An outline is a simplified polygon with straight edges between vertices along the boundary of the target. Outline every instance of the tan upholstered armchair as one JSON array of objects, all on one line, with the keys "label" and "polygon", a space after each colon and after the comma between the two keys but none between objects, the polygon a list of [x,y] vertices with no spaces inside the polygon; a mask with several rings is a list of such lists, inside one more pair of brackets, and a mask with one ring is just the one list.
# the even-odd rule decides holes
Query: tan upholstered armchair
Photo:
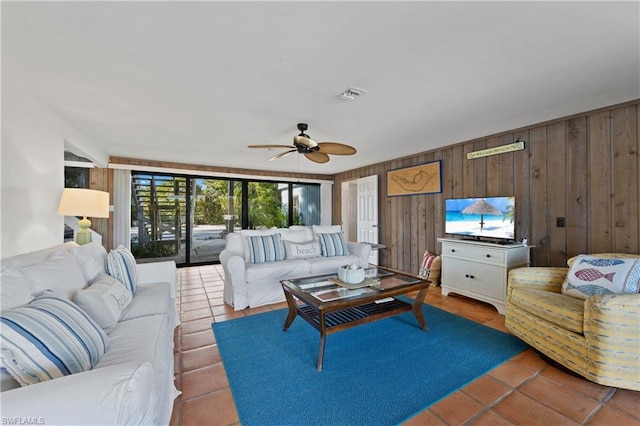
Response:
[{"label": "tan upholstered armchair", "polygon": [[[556,267],[532,267],[515,269],[510,272],[508,286],[505,325],[512,333],[545,355],[578,374],[594,382],[604,385],[635,390],[640,390],[640,294],[619,294],[591,295],[584,300],[560,293],[561,288],[569,269]],[[599,257],[640,257],[636,255],[612,254],[608,253],[595,255]]]}]

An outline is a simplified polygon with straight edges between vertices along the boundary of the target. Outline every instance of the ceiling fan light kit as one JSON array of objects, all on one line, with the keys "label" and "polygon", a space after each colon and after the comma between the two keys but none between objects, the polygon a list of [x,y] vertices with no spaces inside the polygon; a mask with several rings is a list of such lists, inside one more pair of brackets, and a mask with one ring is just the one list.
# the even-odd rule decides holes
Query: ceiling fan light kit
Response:
[{"label": "ceiling fan light kit", "polygon": [[297,127],[300,132],[300,134],[293,137],[293,146],[268,144],[264,145],[249,145],[249,148],[260,148],[264,149],[281,148],[287,148],[288,150],[277,154],[271,157],[268,161],[273,161],[287,156],[294,152],[302,154],[311,161],[318,163],[327,163],[330,159],[329,154],[334,155],[352,155],[356,153],[356,149],[348,145],[336,142],[317,142],[308,135],[304,133],[308,128],[307,123],[298,123]]}]

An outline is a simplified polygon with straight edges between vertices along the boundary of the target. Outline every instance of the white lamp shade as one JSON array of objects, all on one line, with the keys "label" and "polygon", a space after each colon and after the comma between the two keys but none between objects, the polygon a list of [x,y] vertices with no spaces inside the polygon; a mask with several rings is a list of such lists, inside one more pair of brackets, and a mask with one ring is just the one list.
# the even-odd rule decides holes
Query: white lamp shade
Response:
[{"label": "white lamp shade", "polygon": [[109,218],[109,192],[86,189],[74,188],[64,188],[58,210],[58,214],[68,216],[78,216],[100,218]]}]

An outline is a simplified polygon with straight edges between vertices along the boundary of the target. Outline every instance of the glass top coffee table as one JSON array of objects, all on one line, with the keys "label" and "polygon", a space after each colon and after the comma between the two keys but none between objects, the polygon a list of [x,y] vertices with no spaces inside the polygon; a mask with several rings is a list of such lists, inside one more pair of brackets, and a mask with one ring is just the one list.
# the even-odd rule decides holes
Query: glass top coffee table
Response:
[{"label": "glass top coffee table", "polygon": [[[422,307],[430,282],[407,275],[390,271],[379,267],[366,268],[364,282],[354,285],[343,284],[338,278],[337,273],[285,280],[281,281],[289,309],[288,315],[283,326],[283,332],[288,329],[298,315],[320,332],[320,342],[317,366],[319,372],[322,368],[326,335],[359,325],[400,314],[411,310],[423,330],[429,330],[422,311]],[[396,296],[405,295],[415,291],[419,291],[412,303],[397,299]]]}]

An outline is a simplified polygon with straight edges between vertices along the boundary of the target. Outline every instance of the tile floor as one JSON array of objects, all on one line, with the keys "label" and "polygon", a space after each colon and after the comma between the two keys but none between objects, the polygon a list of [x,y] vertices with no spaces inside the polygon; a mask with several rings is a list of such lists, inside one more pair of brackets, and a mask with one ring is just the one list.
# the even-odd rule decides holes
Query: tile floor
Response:
[{"label": "tile floor", "polygon": [[[536,356],[531,350],[527,350],[409,420],[406,425],[613,425],[640,425],[640,393],[601,386],[559,371]],[[235,312],[223,303],[223,271],[220,265],[180,268],[177,302],[182,324],[176,331],[176,350],[175,359],[176,385],[183,393],[176,401],[171,421],[172,426],[210,425],[239,425],[239,419],[210,324],[217,322],[287,307],[284,303],[272,306]],[[492,306],[468,298],[456,296],[442,296],[439,288],[431,287],[425,302],[450,312],[506,332],[504,318]]]}]

